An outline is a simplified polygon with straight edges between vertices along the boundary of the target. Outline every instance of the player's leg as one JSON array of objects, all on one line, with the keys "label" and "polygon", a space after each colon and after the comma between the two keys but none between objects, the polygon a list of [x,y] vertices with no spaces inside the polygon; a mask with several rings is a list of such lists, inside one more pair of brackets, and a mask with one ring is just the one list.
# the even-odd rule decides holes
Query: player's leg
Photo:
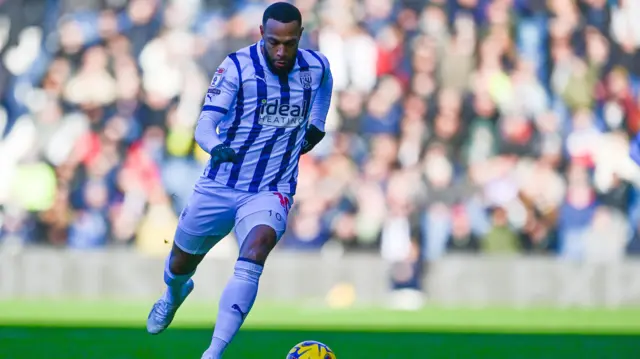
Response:
[{"label": "player's leg", "polygon": [[235,232],[241,244],[238,260],[236,262],[233,275],[225,287],[219,303],[219,310],[211,345],[204,355],[202,359],[216,359],[221,358],[222,354],[240,328],[253,305],[257,295],[259,281],[265,263],[270,253],[285,232],[288,212],[292,199],[288,197],[280,197],[281,195],[268,192],[255,195],[239,207]]},{"label": "player's leg", "polygon": [[165,261],[164,280],[166,287],[165,291],[162,297],[155,303],[150,312],[147,321],[147,329],[149,333],[154,334],[160,333],[170,325],[176,312],[194,288],[194,283],[191,278],[201,260],[205,257],[206,253],[190,253],[180,248],[180,242],[185,243],[197,243],[204,244],[202,248],[210,248],[225,236],[194,236],[188,234],[178,227],[174,239],[174,243],[171,252]]},{"label": "player's leg", "polygon": [[163,295],[154,305],[148,317],[147,324],[147,331],[152,334],[158,334],[168,327],[178,309],[194,288],[192,277],[197,267],[208,251],[231,231],[234,221],[235,208],[223,189],[219,192],[206,195],[196,192],[191,197],[188,205],[182,213],[174,238],[172,249],[165,262],[164,277],[166,289]]}]

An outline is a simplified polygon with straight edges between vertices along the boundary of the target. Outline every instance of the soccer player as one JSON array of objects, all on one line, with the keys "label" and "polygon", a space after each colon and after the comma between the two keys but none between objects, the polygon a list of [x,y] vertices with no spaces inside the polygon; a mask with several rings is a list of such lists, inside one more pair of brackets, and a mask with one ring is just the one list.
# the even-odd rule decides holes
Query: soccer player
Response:
[{"label": "soccer player", "polygon": [[262,40],[227,56],[215,73],[206,95],[203,108],[195,130],[195,138],[198,144],[211,155],[211,159],[181,214],[172,249],[166,261],[164,273],[166,291],[151,309],[147,323],[147,331],[157,335],[169,326],[177,310],[194,288],[192,277],[198,265],[211,248],[233,230],[240,244],[239,254],[234,271],[221,296],[218,315],[211,344],[202,358],[219,359],[247,316],[256,298],[259,280],[267,257],[285,231],[288,213],[295,193],[300,155],[308,152],[323,139],[325,119],[330,105],[333,82],[329,64],[325,56],[318,52],[297,48],[303,30],[300,11],[291,4],[279,2],[271,5],[265,10],[260,28]]}]

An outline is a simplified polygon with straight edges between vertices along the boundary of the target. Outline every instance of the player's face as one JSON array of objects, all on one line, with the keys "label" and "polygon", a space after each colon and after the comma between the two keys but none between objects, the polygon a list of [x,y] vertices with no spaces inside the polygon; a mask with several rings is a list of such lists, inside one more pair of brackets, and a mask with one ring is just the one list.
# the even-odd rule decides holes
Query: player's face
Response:
[{"label": "player's face", "polygon": [[272,19],[269,19],[264,26],[260,25],[261,34],[264,41],[264,54],[272,71],[278,74],[288,73],[294,66],[296,58],[299,42],[303,29],[298,22],[282,23]]}]

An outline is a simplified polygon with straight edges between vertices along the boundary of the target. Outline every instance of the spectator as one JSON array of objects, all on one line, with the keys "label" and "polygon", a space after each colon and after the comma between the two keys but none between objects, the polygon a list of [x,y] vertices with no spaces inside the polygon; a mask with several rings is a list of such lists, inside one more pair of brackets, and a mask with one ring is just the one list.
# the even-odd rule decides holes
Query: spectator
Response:
[{"label": "spectator", "polygon": [[[281,244],[282,249],[317,251],[330,244],[348,251],[375,251],[392,263],[391,281],[396,289],[418,288],[424,260],[435,260],[448,253],[554,254],[566,259],[612,261],[640,252],[639,169],[627,157],[629,137],[640,131],[640,36],[637,1],[571,0],[348,1],[296,0],[306,22],[302,45],[322,50],[331,62],[334,79],[333,105],[327,124],[330,133],[314,152],[301,158],[299,184],[288,230]],[[161,253],[207,156],[192,140],[205,89],[223,56],[256,40],[262,1],[187,1],[134,0],[122,2],[0,1],[0,24],[0,67],[0,241],[46,244],[86,250],[116,245],[131,246],[147,253]]]}]

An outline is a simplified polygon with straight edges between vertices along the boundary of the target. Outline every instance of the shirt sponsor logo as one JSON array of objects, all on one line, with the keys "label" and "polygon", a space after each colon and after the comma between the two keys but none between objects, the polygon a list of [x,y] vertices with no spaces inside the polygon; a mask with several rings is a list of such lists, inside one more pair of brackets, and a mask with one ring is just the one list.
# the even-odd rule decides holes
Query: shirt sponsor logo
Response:
[{"label": "shirt sponsor logo", "polygon": [[272,102],[264,102],[259,110],[260,112],[259,123],[264,126],[284,127],[293,128],[297,127],[303,124],[306,117],[305,109],[307,108],[305,100],[301,106],[296,104],[282,104],[280,100],[277,100]]}]

